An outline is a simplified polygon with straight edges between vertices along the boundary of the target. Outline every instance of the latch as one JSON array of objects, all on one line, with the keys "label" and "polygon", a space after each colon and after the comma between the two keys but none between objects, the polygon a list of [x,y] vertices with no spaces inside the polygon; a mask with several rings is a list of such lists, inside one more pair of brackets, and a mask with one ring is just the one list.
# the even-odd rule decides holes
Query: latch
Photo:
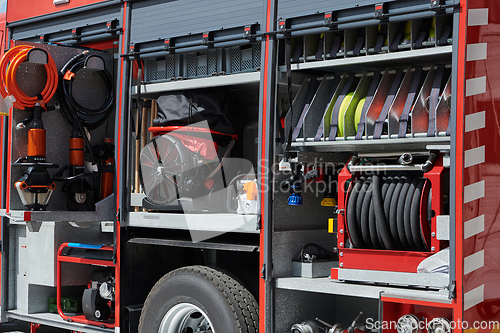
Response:
[{"label": "latch", "polygon": [[46,44],[44,43],[48,43],[48,35],[44,35],[46,34],[42,35],[39,36],[40,42]]},{"label": "latch", "polygon": [[209,46],[213,40],[213,33],[211,32],[204,32],[202,36],[202,44],[205,45]]},{"label": "latch", "polygon": [[106,22],[106,32],[109,33],[113,33],[117,31],[117,28],[118,20],[114,20]]},{"label": "latch", "polygon": [[169,52],[170,53],[174,53],[175,50],[173,49],[174,45],[174,40],[170,38],[166,38],[164,41],[163,46],[164,50]]},{"label": "latch", "polygon": [[381,21],[387,19],[386,14],[388,14],[388,8],[387,3],[377,3],[379,4],[375,4],[375,8],[374,15],[375,18]]},{"label": "latch", "polygon": [[256,29],[257,25],[255,24],[251,24],[253,25],[248,25],[244,27],[244,31],[243,36],[245,39],[252,39],[255,37],[253,37],[256,33]]},{"label": "latch", "polygon": [[81,28],[73,28],[71,32],[71,39],[75,40],[80,41],[81,37],[80,39],[81,33]]},{"label": "latch", "polygon": [[328,27],[333,30],[337,29],[337,24],[335,24],[333,23],[337,20],[336,13],[329,11],[331,12],[325,12],[324,17],[324,26]]},{"label": "latch", "polygon": [[435,11],[439,11],[442,10],[441,6],[445,5],[445,0],[431,0],[430,3],[430,9]]},{"label": "latch", "polygon": [[290,22],[288,20],[284,19],[280,19],[278,22],[278,32],[285,34],[290,27]]}]

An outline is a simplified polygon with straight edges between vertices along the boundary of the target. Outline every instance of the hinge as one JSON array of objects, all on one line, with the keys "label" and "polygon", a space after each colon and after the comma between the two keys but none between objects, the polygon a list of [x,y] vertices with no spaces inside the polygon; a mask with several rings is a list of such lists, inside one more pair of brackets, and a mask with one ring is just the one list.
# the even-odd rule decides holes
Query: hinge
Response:
[{"label": "hinge", "polygon": [[451,299],[455,299],[456,297],[456,282],[457,281],[453,280],[450,285],[449,292],[449,298]]}]

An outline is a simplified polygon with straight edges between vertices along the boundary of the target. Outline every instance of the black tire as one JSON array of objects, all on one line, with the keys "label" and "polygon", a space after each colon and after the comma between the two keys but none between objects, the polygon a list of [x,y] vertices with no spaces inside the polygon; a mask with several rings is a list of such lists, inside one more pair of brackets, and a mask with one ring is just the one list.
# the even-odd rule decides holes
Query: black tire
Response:
[{"label": "black tire", "polygon": [[154,333],[159,332],[160,325],[167,312],[177,306],[184,304],[193,305],[205,313],[212,325],[213,333],[258,333],[258,305],[252,294],[239,283],[228,275],[213,268],[202,266],[189,266],[172,271],[161,278],[155,285],[150,292],[143,307],[139,324],[139,333]]}]

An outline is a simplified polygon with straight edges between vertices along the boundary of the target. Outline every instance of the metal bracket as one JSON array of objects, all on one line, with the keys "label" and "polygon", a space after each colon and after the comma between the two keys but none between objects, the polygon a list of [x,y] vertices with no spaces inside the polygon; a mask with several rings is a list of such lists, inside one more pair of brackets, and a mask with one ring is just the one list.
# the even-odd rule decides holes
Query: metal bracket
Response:
[{"label": "metal bracket", "polygon": [[34,48],[27,52],[26,61],[38,64],[44,64],[44,65],[48,63],[48,54],[45,50],[38,48]]},{"label": "metal bracket", "polygon": [[105,63],[103,58],[97,55],[91,55],[86,58],[84,63],[84,67],[88,69],[99,70],[105,70]]}]

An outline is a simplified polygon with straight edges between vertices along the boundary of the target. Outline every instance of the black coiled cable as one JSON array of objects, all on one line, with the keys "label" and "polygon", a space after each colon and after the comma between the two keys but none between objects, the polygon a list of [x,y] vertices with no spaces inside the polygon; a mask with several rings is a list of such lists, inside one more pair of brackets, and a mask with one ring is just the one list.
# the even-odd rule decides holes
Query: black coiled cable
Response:
[{"label": "black coiled cable", "polygon": [[85,51],[71,58],[63,67],[60,71],[60,92],[62,95],[60,99],[62,114],[71,125],[75,118],[79,121],[80,125],[90,130],[97,128],[108,118],[113,108],[114,102],[114,88],[111,74],[105,69],[97,71],[100,75],[104,82],[106,87],[106,97],[104,102],[99,108],[91,109],[84,107],[75,100],[72,93],[72,88],[74,76],[66,76],[67,72],[75,74],[80,70],[85,67],[85,62],[88,56],[88,51]]},{"label": "black coiled cable", "polygon": [[[349,237],[354,248],[417,251],[429,251],[426,240],[429,236],[422,231],[421,220],[421,211],[428,211],[429,208],[422,210],[421,205],[430,205],[430,201],[422,202],[422,195],[426,181],[422,172],[391,172],[387,174],[362,175],[354,179],[347,198],[346,217],[346,223]],[[427,215],[425,219],[430,219]]]}]

